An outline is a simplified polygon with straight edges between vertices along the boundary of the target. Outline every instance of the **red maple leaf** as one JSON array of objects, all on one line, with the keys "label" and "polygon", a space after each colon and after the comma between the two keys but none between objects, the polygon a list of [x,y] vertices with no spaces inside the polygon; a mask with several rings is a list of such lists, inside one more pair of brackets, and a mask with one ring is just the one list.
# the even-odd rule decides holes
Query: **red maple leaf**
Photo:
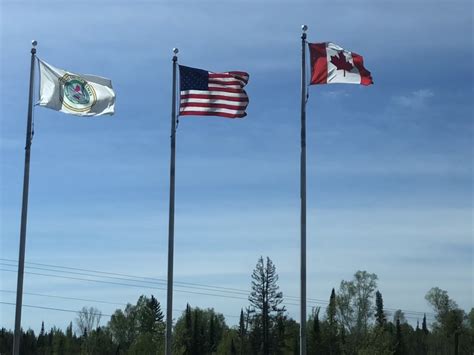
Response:
[{"label": "red maple leaf", "polygon": [[346,71],[351,71],[353,67],[351,63],[347,61],[343,51],[339,51],[337,56],[331,56],[331,63],[335,65],[336,66],[338,70],[342,70],[344,71],[344,75],[345,77]]}]

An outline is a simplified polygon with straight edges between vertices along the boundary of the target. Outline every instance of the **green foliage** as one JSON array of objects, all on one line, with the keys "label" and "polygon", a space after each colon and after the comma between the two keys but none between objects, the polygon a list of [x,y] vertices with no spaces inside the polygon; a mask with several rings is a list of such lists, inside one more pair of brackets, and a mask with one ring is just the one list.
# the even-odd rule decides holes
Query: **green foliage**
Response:
[{"label": "green foliage", "polygon": [[36,354],[37,350],[37,340],[33,330],[29,329],[27,332],[23,332],[21,341],[20,346],[20,352],[23,354],[28,355],[32,355]]},{"label": "green foliage", "polygon": [[455,353],[459,353],[459,349],[467,348],[473,348],[473,340],[469,340],[471,333],[469,327],[468,317],[464,311],[458,308],[457,303],[448,297],[448,292],[437,287],[434,287],[428,291],[425,298],[433,308],[436,314],[436,321],[433,325],[433,332],[444,338],[443,347],[448,352],[450,348]]},{"label": "green foliage", "polygon": [[383,327],[386,323],[386,319],[384,311],[382,294],[378,291],[376,293],[376,309],[375,313],[376,323],[379,327]]},{"label": "green foliage", "polygon": [[402,334],[400,318],[396,318],[396,332],[394,348],[395,348],[395,355],[401,355],[405,354],[406,350],[405,349],[404,338],[403,340]]},{"label": "green foliage", "polygon": [[2,327],[0,330],[0,354],[10,354],[13,346],[13,333]]},{"label": "green foliage", "polygon": [[[234,355],[241,354],[239,344],[239,335],[237,329],[225,329],[216,350],[216,354]],[[242,354],[246,354],[244,351]]]},{"label": "green foliage", "polygon": [[260,257],[252,274],[251,292],[249,296],[249,301],[252,308],[253,316],[251,320],[251,340],[253,351],[262,351],[264,355],[270,354],[272,344],[274,344],[271,339],[271,334],[275,332],[276,323],[285,311],[285,307],[280,305],[283,301],[283,294],[279,291],[278,280],[278,276],[275,265],[268,256],[264,262],[263,257]]},{"label": "green foliage", "polygon": [[139,297],[136,305],[127,304],[124,311],[120,310],[116,310],[112,316],[108,324],[108,328],[114,345],[118,348],[120,353],[126,353],[129,351],[137,351],[145,347],[154,353],[161,351],[164,347],[164,333],[165,325],[163,321],[164,317],[159,303],[153,295],[149,298],[143,295]]},{"label": "green foliage", "polygon": [[321,349],[321,326],[319,318],[320,307],[315,307],[317,308],[313,308],[312,314],[311,314],[307,323],[308,331],[307,329],[308,338],[308,342],[307,347],[308,353],[316,355],[322,354]]},{"label": "green foliage", "polygon": [[194,355],[201,354],[210,354],[215,353],[219,345],[228,329],[223,315],[214,311],[214,309],[207,309],[193,308],[187,304],[186,309],[177,321],[174,331],[174,354],[190,354]]},{"label": "green foliage", "polygon": [[427,326],[426,318],[426,314],[424,314],[422,325],[422,330],[425,335],[427,335],[429,332]]},{"label": "green foliage", "polygon": [[[91,355],[112,354],[116,352],[117,346],[113,343],[112,338],[107,328],[98,327],[97,329],[93,330],[89,333],[87,337],[84,337],[82,341],[81,354],[87,355]],[[69,354],[67,351],[65,354]]]},{"label": "green foliage", "polygon": [[392,335],[388,330],[383,327],[378,326],[371,329],[357,351],[357,355],[394,355],[393,344],[393,339]]},{"label": "green foliage", "polygon": [[[426,299],[434,308],[436,321],[428,327],[425,315],[420,328],[418,322],[416,329],[407,323],[401,310],[394,312],[393,321],[387,320],[383,311],[383,302],[381,292],[377,291],[373,300],[377,276],[360,270],[351,281],[343,281],[337,295],[333,288],[325,313],[321,314],[319,307],[314,309],[307,322],[308,354],[315,355],[449,355],[474,353],[474,308],[467,314],[449,297],[447,292],[436,287],[427,292]],[[241,310],[238,324],[231,329],[227,326],[223,315],[211,309],[193,308],[189,305],[177,321],[174,330],[173,354],[199,355],[203,354],[242,355],[263,354],[282,355],[299,354],[299,324],[285,314],[277,297],[277,301],[258,308],[250,301],[250,307]],[[107,325],[102,327],[80,327],[78,335],[74,334],[72,321],[64,330],[53,327],[47,332],[43,321],[37,337],[31,329],[22,332],[21,345],[21,354],[60,355],[164,354],[164,318],[159,302],[153,297],[140,296],[135,305],[128,304],[123,310],[116,310]],[[269,280],[274,280],[273,295],[281,294],[276,284],[277,277],[273,263],[265,265],[262,258],[258,261],[262,267],[256,275],[262,276],[266,286],[270,285]],[[0,354],[11,355],[13,343],[13,332],[2,327],[0,331]],[[263,312],[265,306],[268,311],[268,348],[264,349]],[[253,290],[255,295],[272,294]],[[273,273],[273,277],[267,277],[268,273]],[[257,277],[254,284],[259,285]]]},{"label": "green foliage", "polygon": [[247,308],[247,317],[244,313],[243,309],[241,309],[239,320],[238,337],[238,341],[237,345],[238,353],[242,355],[248,353],[248,338],[247,340],[248,328],[249,319],[248,315],[249,311]]},{"label": "green foliage", "polygon": [[370,322],[374,313],[374,306],[372,302],[377,285],[377,275],[369,273],[366,271],[357,271],[354,275],[353,281],[341,281],[338,293],[336,297],[337,311],[337,316],[341,326],[347,334],[343,343],[343,347],[345,352],[354,353],[361,346],[368,333]]}]

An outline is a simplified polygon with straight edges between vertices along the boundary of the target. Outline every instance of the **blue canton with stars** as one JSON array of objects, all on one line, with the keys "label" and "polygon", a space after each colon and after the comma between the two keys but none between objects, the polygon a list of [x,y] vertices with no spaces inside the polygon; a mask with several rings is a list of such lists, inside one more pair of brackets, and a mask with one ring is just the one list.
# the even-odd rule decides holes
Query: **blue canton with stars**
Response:
[{"label": "blue canton with stars", "polygon": [[179,65],[180,77],[180,91],[191,90],[208,90],[208,86],[209,76],[208,71],[203,70]]}]

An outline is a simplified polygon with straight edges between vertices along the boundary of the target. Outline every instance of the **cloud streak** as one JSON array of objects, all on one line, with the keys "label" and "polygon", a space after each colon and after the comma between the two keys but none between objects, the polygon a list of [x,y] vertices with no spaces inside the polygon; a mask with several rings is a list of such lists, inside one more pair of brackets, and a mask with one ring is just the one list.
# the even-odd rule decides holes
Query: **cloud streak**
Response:
[{"label": "cloud streak", "polygon": [[404,108],[415,109],[419,109],[424,107],[435,95],[433,91],[429,89],[420,89],[410,93],[406,95],[393,96],[393,102],[398,105]]}]

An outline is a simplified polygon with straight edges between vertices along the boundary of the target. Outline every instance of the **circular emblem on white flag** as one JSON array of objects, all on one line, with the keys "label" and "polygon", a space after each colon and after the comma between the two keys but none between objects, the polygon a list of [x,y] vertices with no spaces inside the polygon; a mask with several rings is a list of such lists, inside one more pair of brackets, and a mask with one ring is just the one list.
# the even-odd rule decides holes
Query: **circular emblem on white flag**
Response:
[{"label": "circular emblem on white flag", "polygon": [[60,79],[60,99],[64,107],[73,112],[88,112],[97,100],[97,96],[93,87],[87,81],[76,75],[72,75],[67,73]]}]

